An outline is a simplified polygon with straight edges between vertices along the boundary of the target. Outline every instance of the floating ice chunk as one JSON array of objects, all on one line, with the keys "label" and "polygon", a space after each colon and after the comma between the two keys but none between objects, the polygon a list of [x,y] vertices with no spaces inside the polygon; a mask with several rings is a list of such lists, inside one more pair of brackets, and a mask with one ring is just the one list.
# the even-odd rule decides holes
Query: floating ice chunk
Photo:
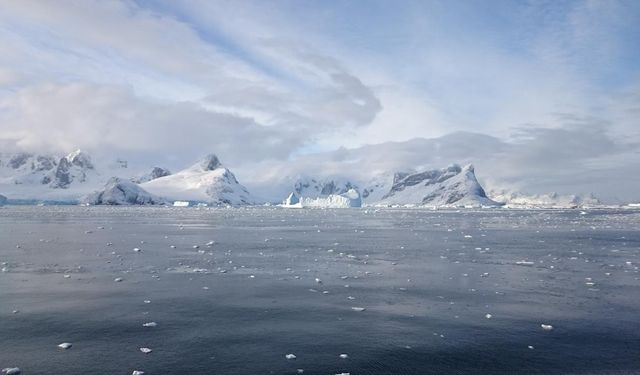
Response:
[{"label": "floating ice chunk", "polygon": [[141,249],[136,247],[137,248],[133,248],[133,251],[136,252],[141,252]]},{"label": "floating ice chunk", "polygon": [[361,312],[366,310],[365,308],[361,307],[351,307],[352,310],[357,312]]},{"label": "floating ice chunk", "polygon": [[293,360],[297,358],[295,354],[289,353],[291,354],[286,354],[285,357],[287,360]]},{"label": "floating ice chunk", "polygon": [[315,278],[315,282],[319,284],[322,284],[322,280],[318,278]]},{"label": "floating ice chunk", "polygon": [[156,327],[157,325],[157,323],[155,322],[147,322],[149,323],[145,323],[144,322],[143,327]]},{"label": "floating ice chunk", "polygon": [[492,318],[492,314],[487,313],[485,316],[487,319],[491,319]]},{"label": "floating ice chunk", "polygon": [[152,302],[149,300],[144,300],[143,302],[146,304],[150,304]]},{"label": "floating ice chunk", "polygon": [[534,348],[534,346],[530,345],[529,344],[528,349],[529,349],[533,350]]},{"label": "floating ice chunk", "polygon": [[340,353],[339,358],[343,359],[347,359],[349,357],[348,354],[343,354],[345,353],[341,354]]},{"label": "floating ice chunk", "polygon": [[551,331],[554,327],[552,325],[542,324],[541,323],[541,328],[546,331]]},{"label": "floating ice chunk", "polygon": [[117,282],[122,282],[123,280],[123,278],[119,277],[117,278],[115,278],[114,281]]},{"label": "floating ice chunk", "polygon": [[205,244],[207,245],[205,246],[210,247],[214,245],[214,241],[210,241]]},{"label": "floating ice chunk", "polygon": [[152,352],[152,349],[146,347],[142,347],[138,349],[143,353],[148,354]]},{"label": "floating ice chunk", "polygon": [[523,265],[527,266],[534,265],[534,262],[522,260],[520,261],[516,261],[516,265]]},{"label": "floating ice chunk", "polygon": [[12,367],[14,368],[3,368],[1,372],[2,374],[11,375],[20,375],[21,373],[21,369],[17,367]]},{"label": "floating ice chunk", "polygon": [[132,375],[144,375],[144,371],[136,370],[135,369],[132,373]]},{"label": "floating ice chunk", "polygon": [[342,372],[344,373],[336,373],[336,375],[350,375],[350,373]]},{"label": "floating ice chunk", "polygon": [[65,342],[60,344],[59,343],[58,348],[66,350],[66,349],[70,349],[72,346],[72,344],[67,342]]}]

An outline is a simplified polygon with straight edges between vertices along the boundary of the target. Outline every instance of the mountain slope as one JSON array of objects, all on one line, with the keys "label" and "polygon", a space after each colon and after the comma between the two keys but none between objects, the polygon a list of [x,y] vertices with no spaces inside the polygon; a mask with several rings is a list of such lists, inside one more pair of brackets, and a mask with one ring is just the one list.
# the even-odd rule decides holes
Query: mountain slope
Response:
[{"label": "mountain slope", "polygon": [[217,156],[210,154],[202,160],[190,167],[171,175],[155,179],[141,184],[140,186],[151,193],[172,200],[182,200],[204,202],[216,205],[243,205],[256,204],[257,200],[252,196],[244,186],[239,183],[233,173],[221,164]]},{"label": "mountain slope", "polygon": [[375,205],[413,205],[436,206],[496,206],[500,204],[488,198],[483,188],[478,182],[472,165],[461,167],[455,164],[444,169],[426,171],[418,173],[396,173],[390,191],[381,198]]}]

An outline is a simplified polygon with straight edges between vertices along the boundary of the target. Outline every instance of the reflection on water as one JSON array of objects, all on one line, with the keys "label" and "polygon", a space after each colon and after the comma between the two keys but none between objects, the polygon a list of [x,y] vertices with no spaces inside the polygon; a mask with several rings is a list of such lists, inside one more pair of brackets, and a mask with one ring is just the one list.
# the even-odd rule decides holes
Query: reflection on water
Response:
[{"label": "reflection on water", "polygon": [[[26,374],[128,374],[137,369],[149,374],[287,374],[335,374],[550,373],[640,373],[640,329],[639,312],[640,214],[632,211],[511,211],[331,210],[131,208],[79,207],[4,207],[0,211],[0,368],[18,366]],[[56,346],[64,341],[74,345],[66,351]],[[542,330],[541,324],[553,325],[552,331]],[[150,354],[141,353],[142,346],[153,349]],[[155,321],[157,326],[142,326]]]}]

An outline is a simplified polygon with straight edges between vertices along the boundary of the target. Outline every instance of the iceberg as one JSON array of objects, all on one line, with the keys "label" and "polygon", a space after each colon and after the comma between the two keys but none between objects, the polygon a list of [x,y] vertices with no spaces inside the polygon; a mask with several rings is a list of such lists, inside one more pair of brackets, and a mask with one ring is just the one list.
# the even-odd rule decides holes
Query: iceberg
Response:
[{"label": "iceberg", "polygon": [[362,199],[359,192],[353,188],[342,194],[332,194],[315,198],[307,197],[301,197],[298,204],[302,207],[323,208],[353,208],[362,207]]}]

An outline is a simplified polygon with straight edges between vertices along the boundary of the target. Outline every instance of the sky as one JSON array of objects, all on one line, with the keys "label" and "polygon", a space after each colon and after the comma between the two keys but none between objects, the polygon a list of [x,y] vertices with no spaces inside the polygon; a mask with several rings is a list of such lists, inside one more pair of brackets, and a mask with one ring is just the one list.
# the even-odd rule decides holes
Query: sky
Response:
[{"label": "sky", "polygon": [[309,172],[329,174],[366,173],[444,167],[451,163],[473,163],[484,184],[536,192],[591,192],[610,201],[640,200],[640,73],[640,2],[633,0],[534,1],[428,0],[407,1],[215,0],[60,1],[0,0],[0,151],[66,153],[81,147],[96,158],[124,158],[144,164],[180,168],[214,151],[248,185],[266,184],[275,175]]}]

